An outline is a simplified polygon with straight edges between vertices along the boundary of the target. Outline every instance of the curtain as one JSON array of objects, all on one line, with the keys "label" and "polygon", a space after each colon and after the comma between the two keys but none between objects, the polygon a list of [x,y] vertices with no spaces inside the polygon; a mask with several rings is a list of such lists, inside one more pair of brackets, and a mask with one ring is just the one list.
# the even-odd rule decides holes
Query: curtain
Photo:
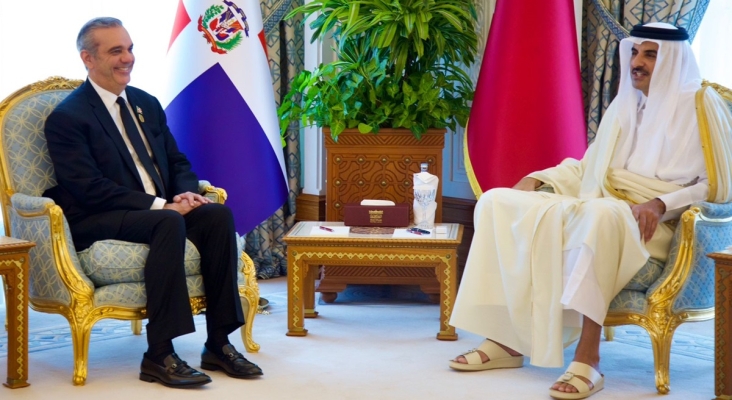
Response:
[{"label": "curtain", "polygon": [[[272,216],[246,235],[246,252],[252,259],[255,265],[258,278],[263,279],[286,275],[287,263],[286,245],[281,239],[294,224],[295,214],[295,202],[300,187],[301,163],[298,127],[294,124],[288,131],[284,151],[289,190],[288,201]],[[302,5],[303,0],[260,0],[261,5],[269,62],[276,100],[279,104],[283,95],[289,91],[290,80],[302,69],[304,60],[302,18],[298,17],[286,21],[282,18],[295,7]],[[252,188],[251,196],[257,196],[256,188]]]},{"label": "curtain", "polygon": [[582,68],[583,90],[588,130],[588,142],[594,140],[601,117],[617,93],[619,81],[619,55],[617,51],[620,40],[629,36],[629,31],[634,25],[655,22],[665,22],[685,28],[688,32],[692,41],[699,27],[710,0],[585,0],[583,7],[583,21]]}]

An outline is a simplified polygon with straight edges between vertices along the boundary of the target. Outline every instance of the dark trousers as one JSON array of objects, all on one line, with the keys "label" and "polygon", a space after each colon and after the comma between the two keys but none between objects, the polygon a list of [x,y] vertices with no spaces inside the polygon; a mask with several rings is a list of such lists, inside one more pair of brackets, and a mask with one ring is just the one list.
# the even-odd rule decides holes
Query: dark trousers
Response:
[{"label": "dark trousers", "polygon": [[244,323],[237,285],[237,265],[238,259],[235,228],[230,208],[220,204],[208,204],[197,207],[184,216],[173,210],[154,210],[126,211],[119,232],[107,234],[94,230],[93,219],[104,218],[103,214],[77,222],[71,228],[77,248],[88,247],[93,241],[110,239],[149,244],[150,249],[146,263],[144,276],[147,298],[147,339],[150,344],[157,343],[195,331],[186,283],[184,267],[184,254],[186,237],[195,245],[201,256],[201,268],[206,298],[206,313],[207,331],[209,335],[216,330],[223,330],[228,333],[232,332]]}]

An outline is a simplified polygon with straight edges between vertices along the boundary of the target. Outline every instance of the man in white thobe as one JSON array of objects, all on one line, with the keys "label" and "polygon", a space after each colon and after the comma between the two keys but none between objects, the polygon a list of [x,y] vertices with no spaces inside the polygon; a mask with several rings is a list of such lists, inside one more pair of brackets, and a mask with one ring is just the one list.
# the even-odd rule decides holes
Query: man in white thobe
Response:
[{"label": "man in white thobe", "polygon": [[[634,27],[630,37],[620,42],[621,74],[619,92],[602,119],[596,139],[589,147],[582,160],[567,159],[558,166],[530,174],[511,188],[492,189],[482,195],[475,208],[475,232],[450,325],[490,338],[476,349],[458,357],[449,364],[452,369],[472,371],[523,366],[523,354],[529,355],[532,366],[563,367],[563,346],[580,336],[574,359],[567,371],[549,390],[554,398],[585,398],[603,388],[604,380],[599,371],[599,347],[601,330],[610,302],[651,257],[666,260],[673,231],[665,222],[677,218],[692,202],[707,200],[709,189],[705,158],[701,144],[695,109],[695,93],[701,88],[701,79],[685,30],[661,22]],[[719,110],[718,120],[730,121],[728,110]],[[729,202],[729,188],[725,187],[717,197]],[[536,191],[542,184],[550,185],[555,193]],[[729,136],[728,130],[716,136]]]}]

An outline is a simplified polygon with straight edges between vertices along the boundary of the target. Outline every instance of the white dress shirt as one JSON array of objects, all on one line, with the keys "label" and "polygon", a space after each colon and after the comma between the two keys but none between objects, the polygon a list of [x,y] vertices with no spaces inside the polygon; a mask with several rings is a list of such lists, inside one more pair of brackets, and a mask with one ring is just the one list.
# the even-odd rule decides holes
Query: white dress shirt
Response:
[{"label": "white dress shirt", "polygon": [[[134,162],[144,187],[146,193],[156,196],[156,191],[154,183],[151,177],[141,162],[130,141],[123,124],[120,112],[119,104],[115,103],[118,97],[124,98],[130,115],[134,115],[133,111],[124,90],[119,96],[105,89],[98,85],[90,78],[88,79],[100,97],[103,103],[110,114],[118,129]],[[136,118],[133,118],[150,158],[154,160],[150,146]],[[156,197],[150,209],[162,209],[166,203],[166,199]],[[158,167],[153,160],[156,170],[159,173]]]}]

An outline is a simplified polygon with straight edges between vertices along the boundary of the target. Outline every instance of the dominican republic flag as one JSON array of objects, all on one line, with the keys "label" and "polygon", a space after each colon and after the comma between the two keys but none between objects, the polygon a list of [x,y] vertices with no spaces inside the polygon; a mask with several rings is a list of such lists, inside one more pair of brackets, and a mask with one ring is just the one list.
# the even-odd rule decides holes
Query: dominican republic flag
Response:
[{"label": "dominican republic flag", "polygon": [[472,189],[477,197],[488,189],[499,187],[511,187],[529,173],[558,165],[565,157],[581,158],[587,146],[584,110],[573,4],[573,0],[550,0],[538,1],[497,1],[491,25],[466,132],[465,163]]},{"label": "dominican republic flag", "polygon": [[273,214],[286,201],[288,189],[284,165],[283,144],[280,134],[273,89],[266,51],[260,4],[259,0],[179,0],[166,60],[168,85],[160,98],[168,119],[168,124],[177,141],[179,148],[189,159],[197,176],[228,192],[227,204],[233,211],[237,231],[241,234],[249,232]]}]

